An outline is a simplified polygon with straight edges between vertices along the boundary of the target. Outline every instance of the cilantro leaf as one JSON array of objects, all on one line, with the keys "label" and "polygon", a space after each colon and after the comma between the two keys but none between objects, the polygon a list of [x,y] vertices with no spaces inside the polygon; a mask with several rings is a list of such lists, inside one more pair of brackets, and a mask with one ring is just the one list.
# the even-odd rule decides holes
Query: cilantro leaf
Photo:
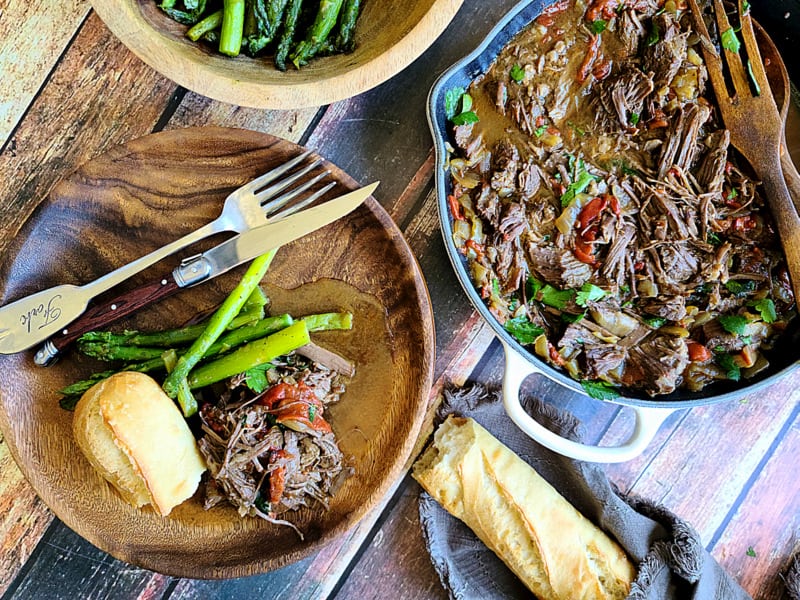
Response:
[{"label": "cilantro leaf", "polygon": [[749,279],[744,281],[738,280],[729,280],[724,284],[727,290],[737,297],[743,297],[755,290],[756,286],[755,282]]},{"label": "cilantro leaf", "polygon": [[777,319],[776,309],[773,301],[769,298],[765,298],[748,303],[748,305],[753,307],[760,313],[762,320],[766,323],[774,323]]},{"label": "cilantro leaf", "polygon": [[535,339],[544,333],[544,329],[530,321],[526,315],[521,315],[506,321],[503,326],[513,337],[522,344],[532,344]]},{"label": "cilantro leaf", "polygon": [[721,315],[717,318],[719,322],[725,330],[739,336],[743,336],[748,322],[746,317],[739,315]]},{"label": "cilantro leaf", "polygon": [[273,366],[269,363],[251,368],[245,372],[245,385],[252,391],[257,394],[263,392],[269,385],[266,375],[266,372]]},{"label": "cilantro leaf", "polygon": [[316,406],[312,404],[308,406],[308,418],[309,422],[313,422],[316,416],[317,410],[317,406]]},{"label": "cilantro leaf", "polygon": [[528,298],[535,298],[538,293],[545,284],[531,275],[529,275],[526,284],[526,290]]},{"label": "cilantro leaf", "polygon": [[727,378],[733,381],[739,381],[741,374],[740,367],[735,362],[732,356],[726,353],[716,354],[716,361],[719,366],[726,371]]},{"label": "cilantro leaf", "polygon": [[562,321],[568,323],[576,323],[580,321],[586,317],[586,311],[577,315],[568,313],[562,313],[560,316]]},{"label": "cilantro leaf", "polygon": [[740,49],[741,44],[735,31],[731,28],[721,33],[720,39],[722,47],[729,51],[734,53],[738,53]]},{"label": "cilantro leaf", "polygon": [[607,21],[599,19],[594,21],[591,26],[592,32],[596,34],[599,34],[606,30],[608,24]]},{"label": "cilantro leaf", "polygon": [[742,3],[743,16],[749,13],[751,8],[750,3],[746,0]]},{"label": "cilantro leaf", "polygon": [[560,310],[564,310],[566,306],[575,295],[575,290],[559,290],[548,284],[541,289],[541,302],[547,305]]},{"label": "cilantro leaf", "polygon": [[663,326],[668,320],[662,317],[652,316],[654,317],[644,317],[643,320],[651,327],[657,329]]},{"label": "cilantro leaf", "polygon": [[539,126],[534,132],[535,137],[541,137],[547,129],[547,126]]},{"label": "cilantro leaf", "polygon": [[576,296],[576,303],[580,306],[585,307],[589,301],[595,301],[601,299],[607,295],[606,291],[599,287],[587,282],[581,287]]},{"label": "cilantro leaf", "polygon": [[456,87],[450,89],[445,92],[445,114],[447,119],[450,120],[457,114],[459,107],[459,103],[466,90],[461,87]]},{"label": "cilantro leaf", "polygon": [[707,235],[707,243],[712,244],[710,245],[718,246],[722,244],[721,238],[714,232],[709,231]]},{"label": "cilantro leaf", "polygon": [[640,117],[639,113],[633,112],[632,112],[629,117],[629,121],[631,125],[635,126],[639,123]]},{"label": "cilantro leaf", "polygon": [[583,193],[590,183],[598,179],[596,176],[591,174],[587,171],[581,170],[575,180],[567,188],[561,198],[562,207],[568,206],[576,196],[578,193]]},{"label": "cilantro leaf", "polygon": [[612,400],[617,398],[621,395],[617,389],[606,382],[582,380],[580,383],[583,388],[590,397],[600,400]]},{"label": "cilantro leaf", "polygon": [[518,64],[515,64],[511,69],[509,73],[510,77],[517,83],[521,83],[524,79],[525,73],[524,69]]},{"label": "cilantro leaf", "polygon": [[752,546],[749,546],[746,552],[746,555],[750,557],[756,557],[756,553]]},{"label": "cilantro leaf", "polygon": [[479,119],[475,112],[471,111],[467,111],[454,116],[450,121],[455,125],[463,125],[471,123],[477,123]]}]

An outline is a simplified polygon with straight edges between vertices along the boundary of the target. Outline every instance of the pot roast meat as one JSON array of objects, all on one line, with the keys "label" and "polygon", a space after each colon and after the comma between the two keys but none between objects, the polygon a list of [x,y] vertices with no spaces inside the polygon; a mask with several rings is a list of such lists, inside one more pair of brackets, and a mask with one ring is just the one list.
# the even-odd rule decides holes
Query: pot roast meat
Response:
[{"label": "pot roast meat", "polygon": [[[694,392],[726,374],[720,365],[766,358],[769,346],[794,316],[791,294],[784,282],[785,262],[767,206],[754,181],[741,169],[705,84],[708,76],[689,13],[655,0],[624,2],[593,0],[586,5],[576,3],[521,32],[499,54],[493,66],[468,87],[479,122],[453,128],[459,168],[454,190],[463,201],[466,223],[460,223],[457,243],[469,262],[477,288],[499,321],[526,319],[543,328],[547,343],[523,341],[551,362],[577,378],[598,381],[658,397],[684,387]],[[746,320],[747,336],[735,335],[718,324],[729,315]],[[691,369],[687,342],[704,345],[712,354],[695,351]],[[699,379],[690,375],[703,370],[717,375]],[[602,32],[595,31],[597,19],[604,21]]]}]

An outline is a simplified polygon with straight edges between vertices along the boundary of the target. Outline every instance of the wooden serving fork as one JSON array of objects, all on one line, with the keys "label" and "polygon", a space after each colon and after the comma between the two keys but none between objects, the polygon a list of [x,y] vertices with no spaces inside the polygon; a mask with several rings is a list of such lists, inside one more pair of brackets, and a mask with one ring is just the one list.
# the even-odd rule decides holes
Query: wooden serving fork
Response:
[{"label": "wooden serving fork", "polygon": [[[783,121],[774,100],[755,36],[749,10],[744,9],[744,0],[737,0],[744,44],[749,60],[746,69],[739,53],[739,43],[735,32],[731,26],[721,0],[713,0],[715,15],[722,43],[727,71],[733,84],[734,94],[730,94],[726,80],[722,58],[717,52],[712,42],[696,0],[689,0],[695,28],[699,35],[706,64],[724,124],[730,132],[731,142],[750,164],[760,179],[777,228],[785,255],[795,298],[800,301],[800,221],[785,181],[781,165],[781,145],[783,138]],[[751,87],[748,71],[752,77],[755,91]]]}]

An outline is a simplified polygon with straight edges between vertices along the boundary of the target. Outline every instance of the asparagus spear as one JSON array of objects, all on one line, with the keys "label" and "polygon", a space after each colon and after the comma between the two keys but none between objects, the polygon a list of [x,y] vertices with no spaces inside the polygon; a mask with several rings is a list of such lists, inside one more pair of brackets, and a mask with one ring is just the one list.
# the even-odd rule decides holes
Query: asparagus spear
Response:
[{"label": "asparagus spear", "polygon": [[347,330],[352,329],[352,321],[353,315],[349,312],[344,312],[340,313],[325,313],[309,315],[301,318],[306,324],[310,332],[330,330]]},{"label": "asparagus spear", "polygon": [[360,0],[345,0],[343,5],[338,34],[335,45],[338,50],[345,52],[350,52],[355,48],[354,36],[355,28],[359,13],[360,7]]},{"label": "asparagus spear", "polygon": [[289,0],[285,15],[282,33],[275,56],[275,64],[278,69],[282,71],[286,71],[286,60],[294,41],[295,32],[301,11],[303,0]]},{"label": "asparagus spear", "polygon": [[276,253],[275,249],[253,260],[242,279],[209,320],[206,329],[194,342],[186,353],[179,360],[174,371],[170,373],[162,386],[169,397],[176,398],[182,379],[186,379],[190,371],[202,358],[208,349],[219,337],[242,307],[250,295],[263,278]]},{"label": "asparagus spear", "polygon": [[296,67],[299,68],[303,65],[307,64],[308,60],[318,52],[327,39],[331,31],[337,22],[337,18],[343,4],[343,0],[321,0],[318,11],[313,24],[307,31],[306,38],[297,45],[290,57]]},{"label": "asparagus spear", "polygon": [[224,0],[223,5],[223,15],[220,35],[219,50],[220,53],[233,57],[237,56],[240,51],[242,42],[244,26],[245,4],[245,0]]},{"label": "asparagus spear", "polygon": [[234,351],[216,360],[195,368],[188,377],[188,384],[191,389],[201,388],[223,380],[269,362],[277,357],[288,353],[310,342],[309,334],[306,325],[303,321],[299,321],[286,328],[271,335],[246,344]]},{"label": "asparagus spear", "polygon": [[164,350],[163,348],[156,348],[100,343],[85,343],[80,345],[80,351],[85,355],[105,361],[128,361],[128,362],[149,360],[160,357]]},{"label": "asparagus spear", "polygon": [[222,25],[223,12],[221,9],[210,14],[195,24],[186,32],[186,36],[193,41],[197,41],[206,34],[211,31],[218,29]]}]

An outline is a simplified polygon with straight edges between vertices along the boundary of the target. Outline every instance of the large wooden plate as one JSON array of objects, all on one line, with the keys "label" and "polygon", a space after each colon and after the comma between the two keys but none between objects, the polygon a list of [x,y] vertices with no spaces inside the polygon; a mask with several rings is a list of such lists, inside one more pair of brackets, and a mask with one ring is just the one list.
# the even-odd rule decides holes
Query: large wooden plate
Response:
[{"label": "large wooden plate", "polygon": [[258,108],[291,109],[327,104],[357,95],[378,85],[398,73],[424,52],[446,28],[464,0],[371,0],[363,2],[355,35],[356,47],[353,52],[315,59],[299,70],[291,66],[284,73],[276,69],[271,56],[252,58],[242,55],[233,59],[220,54],[210,45],[193,42],[185,37],[186,27],[169,18],[153,0],[104,0],[92,2],[94,9],[111,31],[136,55],[155,70],[184,87],[214,99],[238,105]]},{"label": "large wooden plate", "polygon": [[[0,428],[16,461],[38,494],[60,519],[91,542],[120,559],[169,575],[210,578],[241,576],[270,570],[300,559],[355,524],[371,508],[375,506],[401,474],[419,432],[432,380],[434,346],[431,306],[419,268],[402,235],[380,205],[371,198],[352,214],[280,250],[266,278],[266,284],[288,290],[309,282],[335,280],[353,291],[320,296],[316,310],[353,309],[355,330],[330,342],[358,364],[358,372],[342,401],[329,412],[345,456],[350,456],[355,473],[336,494],[328,509],[303,510],[292,518],[306,534],[303,542],[290,528],[274,526],[256,518],[240,518],[232,507],[220,507],[204,512],[198,496],[177,507],[168,518],[160,518],[150,509],[138,510],[126,505],[93,470],[75,445],[71,430],[72,414],[59,408],[56,390],[99,366],[70,353],[52,368],[35,367],[31,351],[0,358]],[[196,128],[152,134],[129,143],[90,161],[58,185],[14,241],[0,272],[0,300],[2,304],[54,283],[84,283],[212,219],[231,190],[300,151],[298,146],[265,134],[223,128]],[[220,302],[242,269],[174,296],[120,323],[119,327],[153,328],[179,324]],[[389,372],[377,378],[372,362],[381,339],[387,340]],[[174,268],[177,257],[132,280],[128,287]],[[357,187],[351,177],[329,164],[340,191]],[[375,322],[376,313],[387,330],[359,331],[359,323]]]}]

